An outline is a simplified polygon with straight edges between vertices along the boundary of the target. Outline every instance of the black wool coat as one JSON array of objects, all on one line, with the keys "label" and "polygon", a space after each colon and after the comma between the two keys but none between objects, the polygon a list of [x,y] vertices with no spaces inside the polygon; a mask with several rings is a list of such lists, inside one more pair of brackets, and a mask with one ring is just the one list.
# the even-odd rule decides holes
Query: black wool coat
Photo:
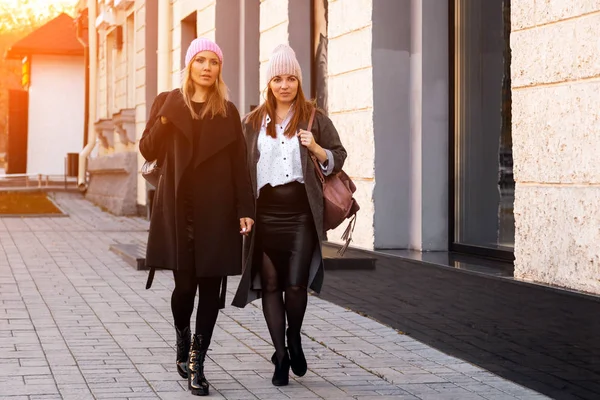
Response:
[{"label": "black wool coat", "polygon": [[[321,242],[327,239],[323,223],[323,213],[324,203],[322,185],[317,177],[314,164],[311,160],[309,152],[306,147],[300,145],[302,168],[306,191],[319,242],[313,252],[309,275],[309,288],[319,294],[324,280],[324,272]],[[262,293],[260,281],[260,266],[256,260],[261,257],[254,257],[255,229],[252,233],[244,242],[244,257],[246,261],[238,289],[231,305],[243,308],[249,303],[261,297]],[[311,131],[316,142],[322,147],[331,151],[334,159],[333,173],[339,172],[343,167],[347,154],[336,129],[331,120],[321,112],[317,111]],[[244,121],[243,126],[248,152],[248,163],[254,196],[257,198],[257,166],[260,156],[258,148],[258,137],[260,130],[255,129]],[[299,129],[306,129],[309,121],[299,123]]]},{"label": "black wool coat", "polygon": [[[194,264],[197,277],[221,277],[239,275],[242,271],[242,242],[239,219],[243,217],[254,218],[255,207],[247,163],[247,153],[239,113],[233,103],[228,103],[227,116],[206,117],[203,121],[198,153],[193,154],[194,123],[180,90],[175,90],[159,94],[153,103],[149,119],[139,144],[140,152],[147,161],[158,160],[161,167],[161,173],[155,194],[146,253],[146,265],[153,268],[175,270],[185,268],[190,261],[184,208],[182,204],[182,177],[186,169],[193,164],[193,186],[202,192],[202,196],[194,196]],[[168,124],[161,124],[160,116],[167,117]]]}]

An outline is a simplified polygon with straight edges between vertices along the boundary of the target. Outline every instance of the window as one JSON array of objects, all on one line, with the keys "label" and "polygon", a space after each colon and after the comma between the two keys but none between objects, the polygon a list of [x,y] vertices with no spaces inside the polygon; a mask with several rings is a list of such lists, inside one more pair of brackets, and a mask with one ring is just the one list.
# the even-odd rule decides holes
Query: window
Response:
[{"label": "window", "polygon": [[510,32],[510,0],[454,0],[454,53],[453,57],[454,81],[454,147],[454,180],[453,235],[451,247],[463,246],[498,250],[505,253],[504,257],[511,258],[514,245],[514,182],[512,171],[510,52],[509,36]]},{"label": "window", "polygon": [[194,12],[188,16],[181,21],[181,68],[182,70],[186,67],[185,62],[186,50],[189,46],[192,41],[197,37],[197,19],[196,12]]},{"label": "window", "polygon": [[107,34],[105,52],[106,50],[106,69],[107,109],[107,115],[106,117],[110,119],[115,111],[115,86],[114,82],[115,78],[115,58],[116,36],[115,31],[113,30]]}]

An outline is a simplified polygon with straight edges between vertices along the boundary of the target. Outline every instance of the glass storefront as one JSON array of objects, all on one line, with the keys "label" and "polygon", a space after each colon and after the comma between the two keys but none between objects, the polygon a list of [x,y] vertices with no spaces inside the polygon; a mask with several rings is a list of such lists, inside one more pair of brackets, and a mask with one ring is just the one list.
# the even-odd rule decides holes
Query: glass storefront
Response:
[{"label": "glass storefront", "polygon": [[510,51],[510,0],[454,0],[454,83],[454,183],[454,219],[453,245],[500,250],[511,252],[514,246],[514,182],[512,170]]}]

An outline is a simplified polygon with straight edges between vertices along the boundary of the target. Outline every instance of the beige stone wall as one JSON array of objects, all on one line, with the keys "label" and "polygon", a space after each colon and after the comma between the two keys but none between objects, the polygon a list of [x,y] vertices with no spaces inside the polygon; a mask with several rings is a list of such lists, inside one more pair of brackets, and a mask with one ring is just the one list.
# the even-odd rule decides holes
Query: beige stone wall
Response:
[{"label": "beige stone wall", "polygon": [[[353,246],[372,249],[374,244],[374,220],[373,191],[375,183],[374,176],[373,84],[372,69],[372,0],[329,0],[328,51],[328,105],[330,117],[335,125],[348,154],[344,169],[353,179],[357,186],[356,198],[361,207],[353,238]],[[329,233],[329,240],[334,242],[338,241],[347,224],[343,224],[340,228]]]},{"label": "beige stone wall", "polygon": [[263,92],[267,85],[265,75],[266,68],[271,52],[277,45],[282,43],[289,44],[289,36],[288,32],[289,22],[288,14],[289,0],[261,0],[260,9],[260,22],[259,26],[260,34],[260,55],[259,59],[260,63],[259,73],[260,79],[261,102],[264,101]]},{"label": "beige stone wall", "polygon": [[[136,133],[136,141],[135,148],[139,150],[139,142],[146,124],[146,111],[151,105],[146,104],[146,63],[145,59],[146,55],[145,48],[146,26],[146,15],[145,0],[136,0],[134,7],[135,13],[135,38],[134,42],[135,54],[135,78],[135,94],[134,98],[136,115],[135,119]],[[141,205],[146,205],[146,192],[145,190],[146,184],[144,179],[137,170],[137,203]],[[138,167],[141,167],[145,160],[137,150]]]},{"label": "beige stone wall", "polygon": [[600,147],[600,38],[600,3],[596,0],[512,0],[512,66],[513,103],[512,110],[514,170],[516,183],[515,217],[516,223],[515,254],[515,277],[600,294],[600,165],[598,158]]}]

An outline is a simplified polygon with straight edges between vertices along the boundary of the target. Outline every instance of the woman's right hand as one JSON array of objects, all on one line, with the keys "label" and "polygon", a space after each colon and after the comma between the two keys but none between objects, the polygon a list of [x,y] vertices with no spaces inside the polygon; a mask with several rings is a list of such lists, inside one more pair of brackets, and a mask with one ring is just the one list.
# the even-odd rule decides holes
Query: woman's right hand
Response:
[{"label": "woman's right hand", "polygon": [[240,218],[240,234],[246,236],[251,232],[254,221],[253,219],[248,217],[243,217],[245,218]]}]

